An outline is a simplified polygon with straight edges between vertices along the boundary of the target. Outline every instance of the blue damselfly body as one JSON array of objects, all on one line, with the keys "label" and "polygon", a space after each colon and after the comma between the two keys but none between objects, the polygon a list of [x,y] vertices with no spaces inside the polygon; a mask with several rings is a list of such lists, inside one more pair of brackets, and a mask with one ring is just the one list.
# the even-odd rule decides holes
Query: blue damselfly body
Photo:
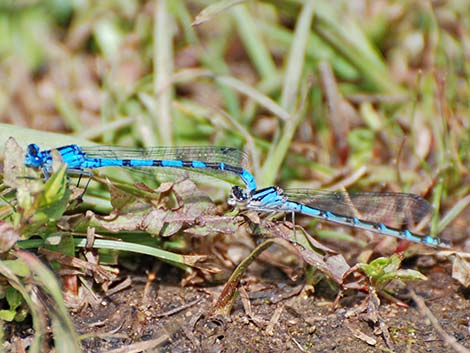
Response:
[{"label": "blue damselfly body", "polygon": [[[55,148],[62,157],[63,162],[67,164],[67,171],[76,174],[91,174],[86,170],[113,166],[133,168],[178,168],[204,170],[233,174],[241,178],[246,187],[247,196],[257,188],[254,176],[243,167],[246,162],[246,155],[236,148],[212,146],[170,147],[133,148],[101,146],[81,147],[75,144]],[[52,150],[41,150],[37,144],[29,144],[27,148],[24,162],[27,167],[40,168],[47,179],[50,175],[52,167]]]},{"label": "blue damselfly body", "polygon": [[383,193],[367,192],[354,193],[317,190],[284,190],[276,186],[269,187],[255,191],[250,195],[246,195],[241,188],[234,186],[229,201],[230,205],[240,205],[245,208],[259,212],[279,213],[297,213],[313,217],[333,223],[344,225],[423,244],[429,246],[446,248],[450,247],[444,240],[428,235],[419,235],[401,226],[411,224],[415,225],[431,213],[432,207],[426,200],[415,194],[387,192]]}]

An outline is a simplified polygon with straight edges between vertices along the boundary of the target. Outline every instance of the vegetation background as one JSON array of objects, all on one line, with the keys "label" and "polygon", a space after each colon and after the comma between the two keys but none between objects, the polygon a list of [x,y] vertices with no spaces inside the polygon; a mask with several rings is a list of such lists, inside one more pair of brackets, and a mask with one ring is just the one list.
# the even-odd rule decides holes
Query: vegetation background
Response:
[{"label": "vegetation background", "polygon": [[[470,8],[467,0],[431,1],[300,1],[108,0],[104,1],[48,0],[1,1],[0,7],[0,150],[5,158],[0,210],[2,323],[5,350],[55,351],[140,351],[324,351],[335,347],[342,352],[410,351],[463,352],[470,347],[468,324],[468,265],[464,251],[469,249],[470,83]],[[230,185],[196,176],[197,185],[178,176],[154,191],[147,175],[118,175],[114,172],[97,172],[81,203],[74,183],[68,185],[64,167],[45,183],[40,173],[22,169],[22,151],[8,137],[12,136],[23,147],[34,142],[47,149],[71,143],[145,147],[163,145],[222,145],[243,148],[259,187],[277,184],[283,187],[411,192],[430,200],[435,211],[427,231],[447,239],[463,252],[427,250],[391,239],[298,217],[300,239],[293,240],[288,224],[235,215],[225,205]],[[340,310],[330,308],[341,287],[337,282],[343,272],[360,262]],[[264,243],[254,241],[259,232],[273,237]],[[232,302],[236,287],[241,298]],[[402,286],[404,279],[420,282]],[[197,196],[197,202],[188,202],[188,196]]]}]

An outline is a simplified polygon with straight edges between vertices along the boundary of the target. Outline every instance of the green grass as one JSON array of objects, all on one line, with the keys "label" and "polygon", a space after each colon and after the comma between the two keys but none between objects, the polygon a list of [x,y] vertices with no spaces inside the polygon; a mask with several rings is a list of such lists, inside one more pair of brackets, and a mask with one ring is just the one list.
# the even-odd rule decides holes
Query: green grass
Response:
[{"label": "green grass", "polygon": [[[378,1],[363,10],[349,6],[349,1],[326,2],[293,0],[281,2],[200,1],[156,1],[144,6],[140,1],[109,0],[92,6],[70,1],[7,2],[0,6],[0,104],[0,155],[5,156],[5,144],[12,135],[22,148],[33,141],[45,149],[73,143],[82,145],[103,144],[142,147],[161,145],[224,145],[242,148],[249,154],[250,167],[260,187],[277,184],[283,187],[331,188],[342,187],[358,190],[414,192],[427,198],[435,208],[431,232],[454,238],[453,232],[444,229],[457,219],[469,202],[468,170],[470,163],[469,64],[464,43],[469,42],[470,24],[465,0],[431,6],[427,3]],[[21,251],[45,247],[56,252],[82,257],[92,233],[98,234],[94,244],[103,257],[114,259],[122,252],[151,255],[189,271],[204,271],[204,256],[188,240],[188,234],[197,235],[199,243],[218,241],[228,248],[230,240],[221,240],[215,233],[229,237],[240,229],[231,214],[223,215],[228,184],[184,183],[155,191],[135,182],[149,179],[97,172],[82,204],[74,201],[76,191],[62,169],[44,184],[40,174],[21,169],[21,149],[10,146],[5,161],[0,206],[1,225],[10,227],[0,260],[5,319],[23,320],[27,308],[31,314],[36,335],[31,351],[38,351],[46,317],[52,321],[56,348],[78,345],[55,280],[50,280],[52,271],[41,266],[34,254]],[[315,256],[329,252],[302,238],[295,245],[310,265],[325,266]],[[58,306],[44,314],[25,285],[29,279]],[[354,243],[354,238],[334,229],[323,229],[319,234],[321,239]],[[233,276],[238,277],[259,252],[254,250]],[[12,259],[30,271],[20,274],[11,268]],[[199,203],[186,202],[188,194],[198,194]],[[341,258],[331,266],[342,267]],[[365,237],[355,241],[365,245]],[[17,178],[28,173],[32,178]],[[271,234],[283,233],[272,229]]]}]

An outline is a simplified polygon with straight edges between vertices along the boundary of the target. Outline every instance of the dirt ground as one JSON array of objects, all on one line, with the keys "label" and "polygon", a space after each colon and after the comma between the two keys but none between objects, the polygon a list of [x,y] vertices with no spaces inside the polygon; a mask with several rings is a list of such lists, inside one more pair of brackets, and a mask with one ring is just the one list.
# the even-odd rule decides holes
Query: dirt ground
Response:
[{"label": "dirt ground", "polygon": [[[266,269],[261,275],[262,283],[245,281],[242,292],[234,304],[230,317],[211,316],[212,306],[223,286],[198,288],[192,287],[183,288],[179,285],[180,273],[173,268],[163,267],[155,281],[149,286],[145,276],[130,275],[133,285],[101,301],[98,305],[88,307],[73,314],[73,320],[80,335],[90,335],[82,343],[88,352],[103,352],[121,347],[118,352],[130,351],[163,352],[375,352],[453,352],[452,348],[445,344],[431,322],[433,314],[447,333],[459,343],[470,349],[470,292],[461,289],[459,285],[450,278],[450,265],[434,267],[426,282],[408,284],[399,296],[409,307],[402,307],[383,300],[378,311],[378,320],[375,324],[366,313],[358,309],[367,298],[367,294],[351,290],[342,298],[340,307],[334,310],[333,305],[336,291],[321,285],[314,292],[303,287],[302,282],[292,283],[275,270]],[[432,315],[428,317],[410,298],[410,289],[423,298]],[[384,340],[383,327],[390,335],[392,347]],[[243,294],[248,296],[249,300],[242,300]]]}]

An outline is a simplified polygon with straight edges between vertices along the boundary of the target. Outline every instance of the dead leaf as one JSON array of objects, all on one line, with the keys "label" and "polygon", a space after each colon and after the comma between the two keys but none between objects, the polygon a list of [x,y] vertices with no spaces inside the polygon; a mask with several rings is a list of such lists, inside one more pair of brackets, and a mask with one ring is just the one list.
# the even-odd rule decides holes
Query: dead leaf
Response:
[{"label": "dead leaf", "polygon": [[456,255],[455,259],[453,263],[452,272],[452,278],[456,280],[460,283],[467,289],[470,285],[470,263],[468,258],[461,257],[459,253],[456,253]]},{"label": "dead leaf", "polygon": [[12,226],[8,223],[4,221],[0,221],[0,253],[3,253],[8,251],[14,246],[16,242],[20,239],[19,236]]}]

